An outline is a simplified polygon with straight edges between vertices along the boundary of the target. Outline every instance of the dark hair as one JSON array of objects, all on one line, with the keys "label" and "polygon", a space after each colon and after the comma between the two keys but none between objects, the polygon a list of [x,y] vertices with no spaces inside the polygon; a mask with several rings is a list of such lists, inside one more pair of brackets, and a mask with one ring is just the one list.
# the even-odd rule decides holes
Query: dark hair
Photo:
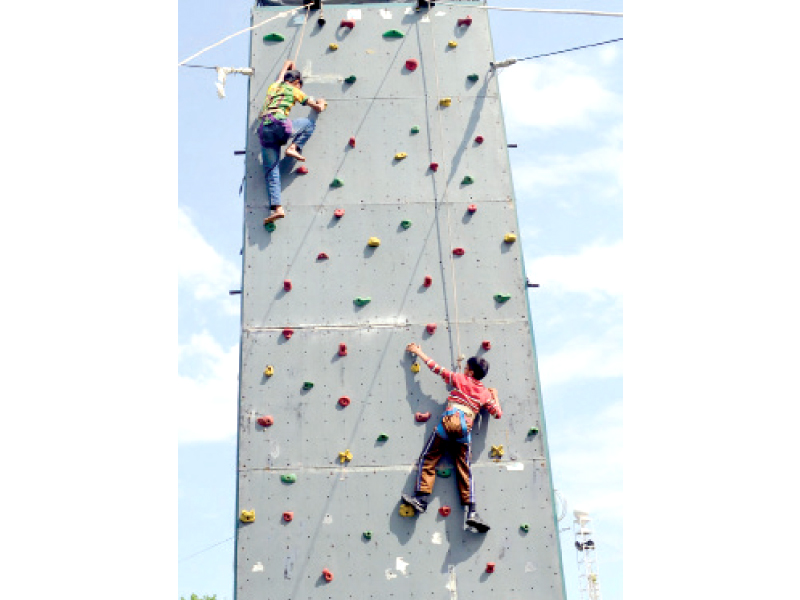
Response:
[{"label": "dark hair", "polygon": [[287,82],[299,81],[301,85],[303,82],[302,75],[300,71],[294,69],[290,70],[287,70],[284,76],[284,81]]},{"label": "dark hair", "polygon": [[467,360],[467,367],[473,372],[473,375],[476,380],[481,380],[488,374],[489,368],[489,364],[486,359],[473,356]]}]

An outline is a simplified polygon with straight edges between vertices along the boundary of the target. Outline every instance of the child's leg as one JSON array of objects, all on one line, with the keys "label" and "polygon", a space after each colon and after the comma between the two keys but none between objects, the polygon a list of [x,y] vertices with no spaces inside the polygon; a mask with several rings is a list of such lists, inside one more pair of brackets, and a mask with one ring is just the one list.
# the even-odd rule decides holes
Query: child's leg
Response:
[{"label": "child's leg", "polygon": [[287,148],[286,155],[301,161],[306,159],[301,155],[302,149],[315,130],[315,122],[307,118],[299,118],[291,120],[293,133],[292,138],[292,142]]},{"label": "child's leg", "polygon": [[281,193],[280,170],[279,162],[280,158],[280,147],[272,146],[262,146],[262,158],[267,194],[267,205],[271,210],[271,214],[264,223],[282,217],[284,213],[281,204]]},{"label": "child's leg", "polygon": [[445,446],[445,440],[438,436],[435,431],[431,435],[420,456],[418,463],[418,472],[415,487],[415,493],[431,494],[433,488],[436,476],[436,466],[444,454]]},{"label": "child's leg", "polygon": [[474,508],[475,499],[474,494],[474,483],[471,468],[471,441],[464,443],[457,443],[455,457],[457,481],[462,505],[470,505],[473,510]]}]

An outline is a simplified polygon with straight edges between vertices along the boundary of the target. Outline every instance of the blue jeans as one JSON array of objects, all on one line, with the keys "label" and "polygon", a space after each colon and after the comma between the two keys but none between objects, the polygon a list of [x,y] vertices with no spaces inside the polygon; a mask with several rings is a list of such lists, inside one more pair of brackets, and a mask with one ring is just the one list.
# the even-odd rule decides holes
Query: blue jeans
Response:
[{"label": "blue jeans", "polygon": [[[281,142],[280,134],[282,127],[265,120],[262,134],[260,138],[262,147],[262,161],[267,191],[267,200],[270,208],[281,206],[280,157]],[[314,132],[315,122],[307,118],[291,119],[292,134],[288,142],[296,144],[298,151],[302,152],[302,148]]]}]

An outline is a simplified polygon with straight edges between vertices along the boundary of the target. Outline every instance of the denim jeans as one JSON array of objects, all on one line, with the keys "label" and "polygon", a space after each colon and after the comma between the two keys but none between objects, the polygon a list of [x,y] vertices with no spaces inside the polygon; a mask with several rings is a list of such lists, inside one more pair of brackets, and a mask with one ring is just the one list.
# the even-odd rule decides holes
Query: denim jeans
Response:
[{"label": "denim jeans", "polygon": [[[267,199],[270,209],[281,205],[280,158],[281,145],[271,142],[269,134],[261,137],[262,147],[262,161],[267,191]],[[315,122],[307,118],[291,119],[292,129],[292,135],[287,143],[295,143],[300,153],[302,148],[314,132]],[[279,127],[271,124],[268,120],[264,123],[265,131],[269,132],[269,127]]]}]

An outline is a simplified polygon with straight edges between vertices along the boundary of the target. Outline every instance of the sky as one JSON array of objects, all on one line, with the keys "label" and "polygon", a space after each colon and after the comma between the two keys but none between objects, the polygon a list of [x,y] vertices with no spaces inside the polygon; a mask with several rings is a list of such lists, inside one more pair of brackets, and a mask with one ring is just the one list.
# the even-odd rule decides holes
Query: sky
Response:
[{"label": "sky", "polygon": [[[499,80],[507,137],[517,148],[509,149],[526,271],[532,284],[530,302],[555,488],[566,502],[566,515],[560,523],[565,583],[569,600],[579,600],[578,579],[571,511],[587,510],[593,518],[601,587],[605,599],[622,598],[622,293],[622,58],[624,41],[523,62],[501,70]],[[247,83],[243,75],[229,75],[222,101],[216,95],[213,70],[182,68],[178,72],[179,92],[179,280],[178,413],[193,415],[179,424],[179,594],[215,593],[220,600],[232,600],[235,498],[236,411],[239,331],[239,297],[227,293],[240,287],[240,266],[243,159],[233,153],[244,146]],[[490,22],[496,60],[527,57],[623,37],[622,18],[490,11]],[[249,24],[249,2],[179,2],[179,61]],[[240,67],[248,65],[248,35],[243,35],[191,61],[198,65]],[[615,0],[573,2],[569,8],[622,13],[622,3]],[[565,8],[562,0],[535,3],[535,8]],[[492,5],[518,7],[521,3],[508,1]]]}]

